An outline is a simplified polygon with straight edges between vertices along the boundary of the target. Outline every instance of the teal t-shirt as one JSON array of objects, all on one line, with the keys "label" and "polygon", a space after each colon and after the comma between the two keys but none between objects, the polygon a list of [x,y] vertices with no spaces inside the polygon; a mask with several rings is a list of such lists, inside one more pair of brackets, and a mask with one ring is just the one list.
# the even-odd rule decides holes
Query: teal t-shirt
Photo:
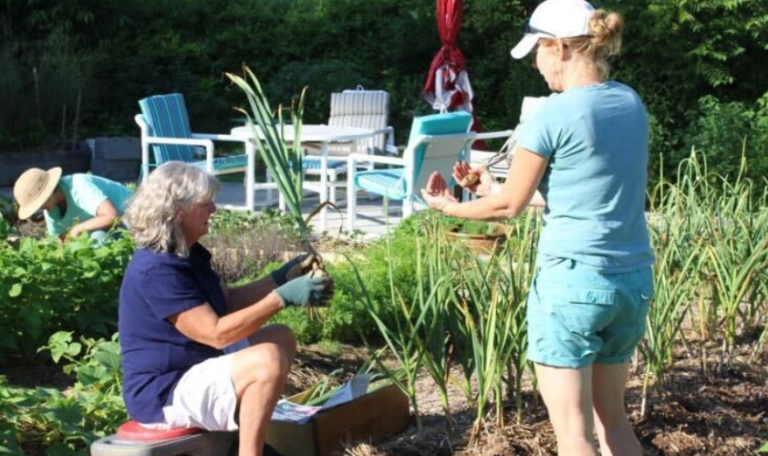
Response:
[{"label": "teal t-shirt", "polygon": [[611,81],[605,83],[570,89],[560,94],[551,96],[520,128],[517,145],[550,160],[538,189],[545,200],[544,225],[539,244],[539,255],[544,257],[567,258],[609,272],[631,271],[654,263],[644,212],[647,175],[649,133],[647,113],[637,93],[625,84]]},{"label": "teal t-shirt", "polygon": [[88,174],[74,174],[60,178],[59,187],[66,198],[67,206],[65,214],[61,214],[57,206],[50,211],[44,211],[48,232],[52,235],[58,236],[68,231],[73,225],[94,217],[98,208],[104,200],[109,199],[121,217],[122,216],[133,193],[130,189],[119,183],[101,177]]}]

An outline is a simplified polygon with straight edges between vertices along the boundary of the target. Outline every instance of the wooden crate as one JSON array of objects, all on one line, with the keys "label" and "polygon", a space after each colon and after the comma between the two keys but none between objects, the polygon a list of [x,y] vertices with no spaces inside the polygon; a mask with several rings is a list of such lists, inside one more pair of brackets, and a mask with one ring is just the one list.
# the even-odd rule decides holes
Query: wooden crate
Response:
[{"label": "wooden crate", "polygon": [[284,456],[327,456],[340,449],[344,443],[357,440],[373,441],[401,431],[407,427],[410,418],[408,398],[394,385],[389,385],[375,391],[317,414],[307,423],[303,424],[276,422],[271,423],[267,433],[267,443]]}]

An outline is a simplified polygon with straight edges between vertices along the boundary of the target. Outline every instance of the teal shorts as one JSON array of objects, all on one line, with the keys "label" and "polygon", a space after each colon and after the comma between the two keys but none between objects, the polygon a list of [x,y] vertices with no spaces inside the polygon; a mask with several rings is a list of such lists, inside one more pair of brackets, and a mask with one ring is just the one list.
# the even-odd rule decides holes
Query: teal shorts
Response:
[{"label": "teal shorts", "polygon": [[551,259],[538,267],[527,301],[528,337],[529,344],[528,353],[529,360],[542,364],[556,367],[579,368],[593,364],[620,364],[630,359],[645,332],[645,323],[653,293],[653,281],[652,268],[648,266],[631,272],[606,273],[568,259]]}]

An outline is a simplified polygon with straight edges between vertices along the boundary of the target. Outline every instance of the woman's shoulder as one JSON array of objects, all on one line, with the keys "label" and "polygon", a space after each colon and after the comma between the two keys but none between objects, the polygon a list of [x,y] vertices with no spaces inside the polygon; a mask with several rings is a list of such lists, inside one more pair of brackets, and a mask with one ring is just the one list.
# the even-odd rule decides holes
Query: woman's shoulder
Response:
[{"label": "woman's shoulder", "polygon": [[135,252],[131,260],[126,274],[131,273],[151,276],[153,274],[158,274],[170,270],[183,270],[192,267],[188,258],[182,258],[169,252],[156,251],[148,248],[138,248]]}]

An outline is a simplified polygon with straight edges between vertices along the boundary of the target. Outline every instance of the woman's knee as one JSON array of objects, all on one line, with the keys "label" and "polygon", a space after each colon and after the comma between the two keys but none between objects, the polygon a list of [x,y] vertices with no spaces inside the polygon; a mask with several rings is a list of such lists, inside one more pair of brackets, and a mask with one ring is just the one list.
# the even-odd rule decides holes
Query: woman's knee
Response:
[{"label": "woman's knee", "polygon": [[259,344],[240,351],[234,355],[231,377],[239,394],[252,383],[276,383],[281,384],[285,381],[290,365],[290,360],[283,347],[276,344]]},{"label": "woman's knee", "polygon": [[270,325],[270,328],[274,327],[274,330],[281,346],[291,355],[291,362],[296,352],[297,346],[297,341],[295,336],[291,329],[288,326],[281,324]]},{"label": "woman's knee", "polygon": [[250,344],[254,346],[265,343],[270,343],[279,345],[289,357],[289,361],[292,361],[296,353],[297,341],[292,331],[288,326],[280,324],[274,324],[265,327],[253,334],[249,339]]}]

